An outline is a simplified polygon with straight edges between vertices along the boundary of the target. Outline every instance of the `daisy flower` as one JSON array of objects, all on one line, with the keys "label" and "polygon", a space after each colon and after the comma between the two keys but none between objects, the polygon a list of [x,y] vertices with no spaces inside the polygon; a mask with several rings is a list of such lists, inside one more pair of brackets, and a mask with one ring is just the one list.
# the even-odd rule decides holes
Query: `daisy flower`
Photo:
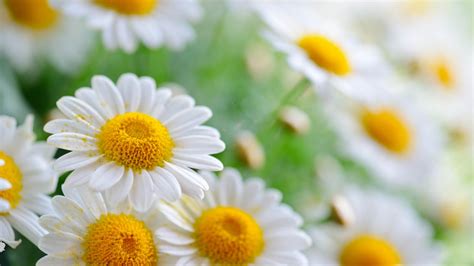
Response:
[{"label": "daisy flower", "polygon": [[122,204],[116,207],[111,207],[109,202],[99,192],[95,192],[83,185],[82,187],[70,189],[63,187],[64,196],[55,196],[52,200],[54,213],[42,216],[38,222],[48,231],[39,241],[39,247],[46,255],[37,262],[37,266],[48,265],[157,265],[162,260],[158,254],[157,239],[155,233],[160,223],[160,214],[157,208],[153,208],[145,213],[135,212],[128,203]]},{"label": "daisy flower", "polygon": [[273,2],[258,5],[259,13],[269,29],[263,33],[267,40],[278,50],[286,54],[289,66],[296,71],[302,73],[314,86],[320,93],[330,88],[336,88],[346,93],[354,93],[354,84],[364,76],[378,77],[388,74],[389,70],[379,54],[373,47],[359,43],[347,32],[341,31],[343,26],[333,20],[314,3],[296,6],[292,3],[278,3]]},{"label": "daisy flower", "polygon": [[38,66],[38,62],[46,61],[61,71],[70,73],[76,70],[82,63],[91,43],[91,37],[88,31],[81,27],[77,22],[66,17],[49,5],[47,0],[6,0],[0,2],[0,54],[2,54],[10,61],[14,68],[21,72],[27,72],[35,70]]},{"label": "daisy flower", "polygon": [[57,175],[52,168],[52,162],[55,151],[55,149],[42,142],[35,142],[35,136],[32,130],[33,124],[33,116],[28,116],[24,124],[17,128],[15,119],[7,116],[0,116],[0,242],[3,242],[14,249],[21,241],[15,239],[13,228],[35,244],[38,244],[38,240],[45,232],[38,223],[38,219],[37,214],[44,214],[51,211],[51,204],[50,199],[46,194],[52,193],[55,190],[57,182]]},{"label": "daisy flower", "polygon": [[309,231],[315,245],[307,253],[311,265],[439,265],[441,261],[441,251],[439,247],[432,243],[432,230],[428,224],[424,222],[406,202],[390,196],[372,191],[365,191],[352,188],[345,193],[345,197],[354,210],[355,220],[351,225],[344,227],[333,224],[320,225]]},{"label": "daisy flower", "polygon": [[325,110],[341,140],[341,147],[347,154],[366,166],[372,171],[373,175],[388,184],[404,187],[414,187],[430,176],[438,157],[442,143],[438,128],[433,123],[432,119],[419,110],[415,104],[399,96],[380,89],[374,90],[368,88],[381,88],[368,86],[366,90],[372,97],[361,98],[349,97],[334,97],[334,100],[325,105]]},{"label": "daisy flower", "polygon": [[160,209],[171,225],[159,229],[156,233],[161,242],[160,251],[164,257],[168,256],[174,259],[174,265],[280,265],[284,264],[299,265],[306,265],[307,261],[300,251],[310,246],[309,236],[299,229],[303,220],[288,206],[280,203],[281,197],[280,192],[270,189],[265,189],[265,185],[260,179],[254,178],[244,182],[237,170],[227,169],[222,172],[220,180],[216,179],[215,175],[208,172],[202,173],[210,183],[210,190],[206,192],[206,198],[202,201],[198,201],[185,197],[174,203],[160,202]]},{"label": "daisy flower", "polygon": [[189,24],[199,19],[201,15],[201,8],[197,0],[144,0],[140,1],[134,0],[51,0],[54,6],[59,8],[68,14],[85,19],[91,27],[101,31],[104,45],[109,49],[113,50],[119,48],[129,53],[133,52],[137,49],[139,42],[143,42],[148,48],[157,48],[162,46],[166,46],[175,50],[183,48],[185,44],[193,39],[195,34],[193,29]]},{"label": "daisy flower", "polygon": [[192,98],[186,95],[172,96],[170,89],[156,89],[155,81],[147,76],[139,78],[133,74],[124,74],[119,79],[116,85],[105,76],[96,76],[92,78],[92,88],[82,88],[75,92],[75,97],[67,96],[60,99],[57,103],[58,108],[68,118],[53,120],[45,125],[45,131],[54,134],[48,138],[48,143],[60,148],[72,151],[55,161],[55,167],[59,172],[74,171],[65,181],[65,186],[78,186],[86,183],[96,191],[104,191],[108,200],[115,204],[127,198],[137,210],[145,211],[152,205],[155,195],[166,200],[173,201],[181,197],[182,192],[196,198],[202,198],[208,187],[207,182],[192,169],[201,169],[215,171],[223,169],[222,162],[208,155],[222,152],[226,145],[221,141],[219,132],[213,128],[201,125],[213,115],[208,107],[196,106]]}]

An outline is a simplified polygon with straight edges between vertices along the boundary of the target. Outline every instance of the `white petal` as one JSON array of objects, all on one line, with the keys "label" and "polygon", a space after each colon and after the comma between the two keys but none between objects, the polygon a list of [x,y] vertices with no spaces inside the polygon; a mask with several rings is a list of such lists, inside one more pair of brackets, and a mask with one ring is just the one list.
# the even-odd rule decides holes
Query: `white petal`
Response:
[{"label": "white petal", "polygon": [[211,118],[213,112],[209,108],[201,106],[183,111],[162,122],[169,128],[171,134],[188,129],[189,128],[193,128],[203,123]]},{"label": "white petal", "polygon": [[7,212],[9,211],[11,207],[9,201],[5,200],[1,198],[0,199],[0,212]]},{"label": "white petal", "polygon": [[301,231],[295,229],[291,231],[286,231],[276,232],[270,235],[267,233],[265,233],[266,246],[267,250],[283,251],[294,250],[303,250],[311,245],[311,239],[308,235]]},{"label": "white petal", "polygon": [[226,168],[221,175],[221,179],[220,181],[219,188],[217,191],[218,199],[220,204],[223,205],[240,206],[240,199],[242,192],[242,178],[240,174],[237,170],[230,168]]},{"label": "white petal", "polygon": [[129,25],[128,24],[128,20],[124,19],[119,19],[115,24],[116,33],[118,42],[120,47],[126,52],[130,54],[130,53],[134,52],[137,48],[137,41],[131,30]]},{"label": "white petal", "polygon": [[[74,258],[59,258],[51,256],[44,256],[36,262],[36,266],[72,266],[77,264]],[[82,263],[79,264],[82,265]]]},{"label": "white petal", "polygon": [[91,164],[97,161],[102,156],[92,155],[87,152],[71,152],[69,153],[64,155],[57,159],[54,164],[54,169],[59,172],[61,173],[77,169]]},{"label": "white petal", "polygon": [[88,124],[82,123],[74,120],[68,119],[56,119],[47,123],[44,127],[44,131],[54,134],[59,133],[70,132],[74,132],[81,133],[81,134],[94,136],[96,134],[100,131],[93,127]]},{"label": "white petal", "polygon": [[58,108],[69,118],[84,123],[88,127],[99,129],[105,122],[98,112],[89,105],[83,101],[73,97],[65,96],[60,99],[57,103]]},{"label": "white petal", "polygon": [[49,196],[41,194],[38,194],[34,195],[28,195],[28,196],[24,198],[23,202],[24,206],[30,210],[34,211],[36,213],[41,215],[53,213],[53,207],[52,209],[51,199]]},{"label": "white petal", "polygon": [[172,162],[178,165],[195,169],[211,171],[221,171],[223,168],[223,164],[217,159],[209,155],[199,154],[190,155],[190,154],[175,153],[173,156]]},{"label": "white petal", "polygon": [[129,169],[124,173],[124,174],[120,181],[119,181],[112,187],[106,191],[106,197],[112,206],[116,206],[119,202],[123,201],[129,194],[131,190],[133,183],[134,177],[133,170]]},{"label": "white petal", "polygon": [[12,187],[11,183],[7,180],[2,177],[0,177],[0,191],[3,191],[11,189]]},{"label": "white petal", "polygon": [[21,240],[15,241],[15,237],[13,229],[9,222],[4,217],[0,217],[0,242],[4,242],[10,246],[10,247],[15,248],[20,244]]},{"label": "white petal", "polygon": [[174,208],[169,205],[164,203],[160,203],[160,209],[165,216],[168,220],[169,221],[180,228],[185,230],[186,231],[191,232],[195,231],[190,221],[185,220],[183,216],[182,217],[178,211]]},{"label": "white petal", "polygon": [[203,125],[181,131],[174,134],[173,135],[174,138],[179,138],[185,136],[205,136],[217,138],[220,138],[220,134],[219,131],[214,128],[207,126],[201,126]]},{"label": "white petal", "polygon": [[122,98],[118,90],[112,82],[111,80],[104,76],[94,76],[92,80],[92,88],[97,94],[101,100],[101,105],[105,108],[110,110],[112,114],[116,115],[117,114],[121,114],[125,112],[124,103]]},{"label": "white petal", "polygon": [[124,167],[118,165],[113,162],[108,163],[103,165],[98,168],[93,174],[89,181],[89,186],[97,191],[103,191],[108,189],[117,183],[122,177],[124,173]]},{"label": "white petal", "polygon": [[136,75],[128,73],[120,76],[120,77],[117,83],[117,86],[121,94],[124,101],[126,112],[133,112],[137,111],[141,100],[141,92],[140,83]]},{"label": "white petal", "polygon": [[85,210],[74,201],[70,199],[63,196],[55,196],[52,200],[52,205],[55,212],[58,215],[62,218],[62,220],[68,221],[70,226],[78,230],[84,230],[90,222],[85,214]]},{"label": "white petal", "polygon": [[156,91],[156,86],[155,81],[151,78],[147,77],[143,77],[139,79],[139,80],[141,88],[141,99],[138,111],[149,114],[154,117],[156,117],[152,112],[152,110],[156,104],[156,100],[155,99],[157,94]]},{"label": "white petal", "polygon": [[204,136],[184,136],[186,137],[175,138],[174,141],[176,145],[175,149],[179,152],[183,153],[200,154],[214,154],[222,152],[225,148],[225,144],[220,140],[215,138]]},{"label": "white petal", "polygon": [[98,166],[96,165],[98,164],[93,164],[82,168],[77,169],[74,171],[67,177],[65,181],[64,186],[69,187],[73,187],[82,185],[88,183],[92,175],[96,170]]},{"label": "white petal", "polygon": [[192,170],[186,167],[182,167],[175,165],[171,163],[165,162],[165,169],[169,171],[175,175],[179,182],[181,181],[197,186],[202,189],[204,190],[208,190],[209,186],[206,180],[201,176]]},{"label": "white petal", "polygon": [[38,217],[32,212],[28,210],[21,207],[16,207],[15,209],[10,211],[10,215],[6,219],[11,223],[14,228],[36,245],[37,245],[39,240],[46,232],[38,223]]},{"label": "white petal", "polygon": [[178,182],[174,176],[166,170],[162,168],[158,168],[154,170],[156,171],[150,172],[150,174],[153,182],[157,191],[157,194],[162,198],[168,201],[176,201],[181,197],[182,193],[181,188]]},{"label": "white petal", "polygon": [[62,149],[74,151],[93,151],[97,149],[96,139],[92,137],[76,133],[60,133],[52,135],[48,138],[48,143]]},{"label": "white petal", "polygon": [[130,195],[130,200],[132,204],[137,211],[143,212],[148,210],[152,205],[154,201],[154,196],[153,183],[151,179],[150,174],[146,171],[142,171],[141,175],[134,174],[135,176],[132,187]]},{"label": "white petal", "polygon": [[190,246],[177,246],[171,245],[161,244],[159,248],[160,252],[176,256],[185,256],[193,254],[197,252],[197,248]]},{"label": "white petal", "polygon": [[155,232],[156,236],[162,240],[175,245],[188,245],[194,242],[196,240],[189,235],[184,234],[184,232],[178,232],[169,228],[164,227],[159,229]]},{"label": "white petal", "polygon": [[161,120],[162,121],[166,120],[172,116],[173,116],[180,112],[193,107],[195,103],[194,99],[189,96],[185,95],[180,95],[172,98],[168,101],[163,112],[159,114],[157,118]]},{"label": "white petal", "polygon": [[73,234],[65,232],[59,233],[50,233],[44,236],[39,242],[39,247],[44,253],[55,255],[56,257],[60,257],[67,258],[72,256],[70,255],[81,255],[82,251],[81,243],[84,242],[82,238]]}]

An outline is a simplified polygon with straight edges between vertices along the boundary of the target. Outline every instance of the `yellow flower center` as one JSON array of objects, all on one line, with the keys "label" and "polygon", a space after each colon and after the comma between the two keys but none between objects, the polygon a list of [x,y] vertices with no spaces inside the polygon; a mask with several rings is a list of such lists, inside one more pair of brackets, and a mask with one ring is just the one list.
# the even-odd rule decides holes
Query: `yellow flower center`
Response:
[{"label": "yellow flower center", "polygon": [[[21,199],[21,195],[20,193],[23,187],[22,182],[22,174],[19,168],[15,163],[13,159],[2,151],[0,151],[0,177],[6,180],[11,184],[11,188],[6,190],[0,190],[0,198],[1,198],[9,202],[12,210],[17,206]],[[0,213],[0,216],[8,214],[6,213]]]},{"label": "yellow flower center", "polygon": [[56,24],[58,17],[58,12],[52,9],[47,0],[4,0],[7,10],[10,15],[17,23],[29,28],[36,30],[43,30],[51,27]]},{"label": "yellow flower center", "polygon": [[391,244],[386,241],[370,235],[361,235],[346,244],[341,253],[339,258],[341,266],[390,266],[401,265],[401,259],[396,249]]},{"label": "yellow flower center", "polygon": [[436,79],[444,88],[449,90],[454,88],[455,83],[455,79],[453,71],[448,61],[443,59],[438,59],[431,66],[433,74]]},{"label": "yellow flower center", "polygon": [[398,115],[396,111],[388,108],[384,108],[376,111],[365,110],[361,116],[361,122],[367,134],[374,140],[391,152],[399,154],[405,154],[410,148],[412,139],[409,127],[403,119]]},{"label": "yellow flower center", "polygon": [[99,5],[105,8],[114,10],[119,13],[126,15],[145,15],[151,13],[158,4],[159,0],[95,0],[94,2]]},{"label": "yellow flower center", "polygon": [[197,220],[194,226],[196,233],[196,244],[202,256],[208,257],[213,264],[234,265],[246,265],[253,262],[258,255],[262,252],[264,244],[263,233],[260,227],[251,216],[239,209],[231,207],[217,207],[206,211]]},{"label": "yellow flower center", "polygon": [[119,115],[111,119],[102,127],[101,131],[97,136],[99,149],[104,154],[107,159],[129,168],[140,171],[144,169],[151,170],[158,166],[164,166],[164,162],[169,160],[172,156],[172,151],[174,143],[166,127],[158,120],[146,114],[140,113],[132,112]]},{"label": "yellow flower center", "polygon": [[304,36],[298,40],[298,44],[307,54],[312,61],[320,67],[331,73],[341,76],[343,76],[351,72],[351,66],[349,61],[345,53],[337,44],[325,37],[321,35],[310,34]]},{"label": "yellow flower center", "polygon": [[84,254],[82,258],[87,265],[156,265],[158,260],[158,254],[154,243],[153,234],[145,224],[131,215],[123,214],[104,214],[94,223],[89,225],[82,244],[84,250]]}]

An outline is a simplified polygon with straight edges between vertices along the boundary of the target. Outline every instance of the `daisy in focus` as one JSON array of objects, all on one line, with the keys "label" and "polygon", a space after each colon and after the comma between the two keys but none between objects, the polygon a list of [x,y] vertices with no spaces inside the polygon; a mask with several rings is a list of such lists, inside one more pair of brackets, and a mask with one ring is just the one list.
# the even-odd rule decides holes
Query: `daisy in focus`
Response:
[{"label": "daisy in focus", "polygon": [[67,96],[60,99],[57,103],[58,107],[67,118],[54,120],[45,125],[45,131],[54,134],[48,138],[48,143],[60,148],[72,151],[55,161],[55,167],[59,172],[73,171],[65,182],[66,187],[87,184],[96,191],[104,191],[107,198],[111,203],[116,204],[128,198],[137,210],[146,211],[152,204],[156,196],[169,201],[175,201],[181,197],[182,192],[194,198],[202,198],[209,187],[206,181],[192,169],[215,171],[221,170],[223,166],[220,161],[209,155],[224,151],[225,145],[220,139],[220,134],[216,129],[200,125],[212,117],[210,108],[195,105],[195,101],[188,95],[173,96],[169,89],[156,89],[155,81],[148,77],[138,77],[133,74],[123,74],[115,84],[105,76],[95,76],[92,80],[92,88],[82,88],[75,92],[75,97]]},{"label": "daisy in focus", "polygon": [[140,42],[149,48],[157,48],[163,46],[169,47],[174,50],[182,49],[184,45],[193,39],[195,34],[193,29],[190,24],[198,20],[201,15],[201,8],[197,0],[141,0],[143,1],[132,0],[51,0],[52,4],[70,15],[85,19],[89,25],[93,28],[101,31],[104,45],[109,49],[113,50],[118,48],[128,53],[133,53],[137,48]]},{"label": "daisy in focus", "polygon": [[350,156],[364,165],[372,172],[373,176],[387,184],[407,188],[416,187],[422,181],[430,177],[438,158],[442,144],[442,139],[439,133],[439,129],[434,125],[432,119],[419,109],[413,101],[408,101],[404,98],[380,89],[376,90],[367,89],[372,97],[366,98],[334,97],[334,101],[325,105],[325,110],[341,140],[340,148]]},{"label": "daisy in focus", "polygon": [[53,214],[41,216],[39,223],[49,232],[39,240],[39,248],[47,255],[39,260],[36,265],[40,266],[59,265],[157,265],[160,260],[158,254],[157,239],[154,233],[159,225],[159,211],[155,207],[144,213],[139,213],[134,211],[128,203],[114,207],[110,207],[110,203],[99,192],[95,192],[84,186],[80,188],[68,189],[63,187],[64,196],[56,196],[51,200],[54,210]]},{"label": "daisy in focus", "polygon": [[432,231],[429,225],[419,218],[413,209],[405,202],[384,194],[371,191],[366,191],[355,189],[349,189],[344,196],[352,208],[355,215],[355,220],[351,225],[344,227],[333,224],[320,225],[310,230],[314,245],[307,253],[311,265],[341,265],[345,266],[362,265],[437,265],[441,263],[442,254],[440,248],[432,243]]},{"label": "daisy in focus", "polygon": [[300,4],[296,6],[292,3],[275,3],[259,4],[259,13],[269,29],[263,34],[276,49],[286,54],[289,66],[306,77],[313,85],[318,92],[324,92],[333,88],[337,89],[349,94],[356,93],[358,81],[364,76],[379,77],[387,75],[390,71],[376,49],[371,46],[361,44],[351,37],[349,32],[343,31],[340,23],[336,23],[326,12],[321,10],[317,4]]},{"label": "daisy in focus", "polygon": [[288,206],[281,203],[281,195],[277,190],[266,189],[264,184],[260,179],[254,178],[243,182],[239,172],[233,169],[227,169],[222,172],[220,180],[215,175],[207,172],[202,172],[210,184],[210,190],[206,192],[206,196],[203,201],[198,201],[185,197],[175,203],[160,202],[160,209],[171,225],[160,228],[156,233],[161,242],[160,247],[160,252],[176,265],[285,265],[307,265],[307,261],[301,251],[309,246],[311,242],[308,236],[299,228],[302,224],[302,219]]},{"label": "daisy in focus", "polygon": [[38,244],[38,240],[45,232],[38,223],[38,218],[37,214],[45,214],[51,212],[51,203],[48,194],[54,192],[57,182],[57,175],[52,168],[52,162],[55,151],[55,149],[42,142],[35,142],[35,136],[33,132],[33,120],[32,116],[28,116],[24,124],[19,127],[16,126],[16,119],[5,116],[0,116],[0,242],[3,242],[14,249],[21,241],[15,239],[13,228],[35,244]]},{"label": "daisy in focus", "polygon": [[88,52],[91,42],[91,36],[88,31],[80,26],[77,22],[66,17],[50,6],[47,0],[6,0],[0,2],[0,54],[3,54],[17,71],[24,72],[31,72],[38,68],[38,63],[47,62],[62,72],[70,73],[78,69],[84,61],[84,55]]}]

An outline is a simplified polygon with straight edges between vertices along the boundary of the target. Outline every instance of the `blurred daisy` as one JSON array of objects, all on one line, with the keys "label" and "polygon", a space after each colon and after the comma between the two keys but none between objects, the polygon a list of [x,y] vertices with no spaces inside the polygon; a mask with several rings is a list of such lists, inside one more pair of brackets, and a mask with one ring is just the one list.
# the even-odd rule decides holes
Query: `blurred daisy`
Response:
[{"label": "blurred daisy", "polygon": [[146,211],[152,204],[155,196],[171,201],[178,200],[182,192],[196,198],[202,198],[208,187],[207,182],[190,168],[214,171],[223,169],[222,162],[208,155],[223,152],[225,145],[220,139],[219,132],[213,128],[201,125],[213,115],[208,107],[196,106],[192,98],[186,95],[172,96],[169,89],[156,89],[155,81],[147,76],[139,78],[133,74],[124,74],[119,79],[116,85],[105,76],[95,76],[92,80],[92,88],[82,88],[75,92],[75,97],[65,96],[58,101],[57,106],[69,118],[53,120],[45,125],[45,131],[54,134],[48,138],[48,143],[71,152],[56,160],[55,167],[59,172],[74,171],[66,180],[66,186],[75,186],[88,183],[90,187],[98,191],[105,191],[107,199],[115,204],[128,198],[137,210]]},{"label": "blurred daisy", "polygon": [[61,71],[70,73],[76,70],[84,60],[84,56],[89,49],[91,41],[90,34],[76,22],[64,16],[50,6],[47,0],[6,0],[0,2],[0,54],[4,55],[18,71],[25,72],[33,71],[38,68],[38,62],[46,61]]},{"label": "blurred daisy", "polygon": [[143,1],[132,0],[51,0],[54,6],[59,8],[68,14],[86,19],[90,26],[101,31],[104,45],[111,50],[119,48],[129,53],[133,52],[137,49],[139,42],[143,42],[148,48],[157,48],[162,46],[166,46],[175,50],[183,48],[185,44],[193,39],[195,34],[193,29],[189,24],[199,19],[201,15],[201,9],[199,3],[194,0],[141,0]]},{"label": "blurred daisy", "polygon": [[379,77],[388,73],[388,69],[376,50],[372,47],[360,44],[353,40],[349,32],[341,31],[344,27],[333,20],[313,3],[305,5],[298,5],[272,2],[265,5],[261,4],[258,9],[263,19],[270,29],[263,34],[277,50],[286,54],[289,66],[300,73],[312,82],[316,90],[320,92],[332,88],[336,88],[346,93],[354,93],[355,82],[364,76]]},{"label": "blurred daisy", "polygon": [[39,240],[39,248],[47,255],[39,260],[36,265],[133,265],[156,265],[162,259],[158,256],[157,239],[154,233],[160,224],[159,211],[155,207],[144,213],[134,212],[130,205],[124,204],[113,208],[102,195],[83,186],[82,188],[68,189],[63,187],[65,196],[55,196],[52,201],[54,214],[41,216],[39,223],[49,232]]},{"label": "blurred daisy", "polygon": [[[343,227],[333,224],[320,225],[309,231],[315,245],[307,253],[311,265],[431,265],[438,265],[442,262],[440,248],[431,243],[432,239],[432,231],[429,225],[420,219],[410,206],[404,202],[390,196],[375,192],[352,189],[345,193],[345,197],[352,207],[355,214],[355,220],[349,227]],[[397,217],[394,223],[393,217]]]},{"label": "blurred daisy", "polygon": [[52,193],[55,190],[57,181],[57,175],[53,170],[51,166],[55,149],[41,142],[35,142],[35,136],[32,130],[33,124],[33,120],[32,116],[28,116],[24,124],[17,128],[15,119],[7,116],[0,116],[0,242],[4,242],[11,247],[15,248],[21,241],[15,239],[13,228],[35,244],[38,244],[38,240],[45,232],[38,223],[38,219],[37,214],[44,214],[51,211],[51,206],[50,199],[46,194]]},{"label": "blurred daisy", "polygon": [[288,206],[280,203],[281,195],[278,191],[269,189],[265,190],[264,184],[261,180],[256,178],[243,182],[238,171],[231,169],[226,169],[222,174],[220,180],[216,180],[215,175],[207,172],[202,173],[208,180],[211,187],[203,201],[197,201],[183,196],[181,201],[174,203],[161,202],[160,206],[163,213],[172,225],[160,228],[156,233],[161,242],[160,251],[164,257],[169,256],[174,258],[174,265],[255,265],[280,265],[284,264],[299,265],[307,265],[307,261],[300,251],[310,246],[310,241],[307,235],[299,229],[302,223],[301,218]]},{"label": "blurred daisy", "polygon": [[414,102],[407,101],[398,95],[378,90],[367,89],[372,97],[365,99],[334,97],[334,101],[326,105],[326,111],[342,141],[340,146],[351,156],[368,167],[373,172],[374,176],[389,184],[408,187],[417,185],[431,175],[441,147],[441,138],[439,134],[439,128],[432,124],[432,120],[417,108]]}]

